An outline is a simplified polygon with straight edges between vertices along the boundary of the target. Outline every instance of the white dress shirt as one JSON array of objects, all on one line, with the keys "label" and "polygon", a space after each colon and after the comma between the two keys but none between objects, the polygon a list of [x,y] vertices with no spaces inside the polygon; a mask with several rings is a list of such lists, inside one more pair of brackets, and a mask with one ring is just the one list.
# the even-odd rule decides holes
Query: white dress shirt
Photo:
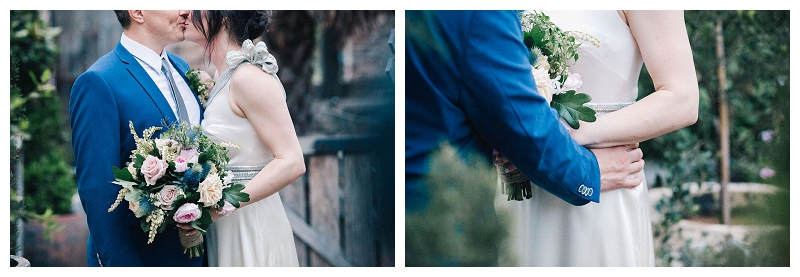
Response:
[{"label": "white dress shirt", "polygon": [[177,116],[177,111],[176,104],[172,96],[169,82],[161,70],[162,61],[162,57],[166,59],[171,68],[172,77],[180,93],[186,107],[190,123],[195,126],[200,125],[200,108],[193,93],[178,70],[173,66],[166,53],[166,50],[162,50],[161,56],[151,49],[129,38],[123,32],[120,42],[138,61],[158,87],[169,104],[174,114]]}]

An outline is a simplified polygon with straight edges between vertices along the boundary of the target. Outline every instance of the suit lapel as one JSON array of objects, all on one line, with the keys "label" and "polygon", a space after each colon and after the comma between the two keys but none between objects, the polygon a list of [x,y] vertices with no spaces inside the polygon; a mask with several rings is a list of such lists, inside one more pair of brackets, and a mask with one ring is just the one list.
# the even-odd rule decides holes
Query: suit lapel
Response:
[{"label": "suit lapel", "polygon": [[173,112],[169,104],[158,87],[149,75],[140,64],[136,58],[119,43],[115,49],[115,51],[122,62],[127,65],[127,69],[134,79],[136,79],[139,84],[149,98],[156,106],[159,110],[162,116],[168,123],[177,120],[177,118]]}]

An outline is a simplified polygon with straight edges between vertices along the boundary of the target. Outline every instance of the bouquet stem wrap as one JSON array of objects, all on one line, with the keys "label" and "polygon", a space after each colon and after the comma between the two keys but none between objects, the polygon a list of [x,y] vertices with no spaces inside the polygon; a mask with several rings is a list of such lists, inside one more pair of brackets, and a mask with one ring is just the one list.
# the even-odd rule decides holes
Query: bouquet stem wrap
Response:
[{"label": "bouquet stem wrap", "polygon": [[[500,180],[503,185],[503,193],[508,196],[507,200],[509,201],[513,200],[520,201],[524,199],[530,199],[532,196],[532,189],[530,180],[509,161],[501,157],[500,159],[496,159],[496,168],[500,177]],[[501,161],[498,164],[497,161]]]},{"label": "bouquet stem wrap", "polygon": [[203,241],[203,236],[201,232],[196,232],[192,235],[188,236],[186,234],[187,231],[180,229],[180,236],[179,234],[181,244],[184,248],[184,254],[188,253],[190,258],[198,257],[205,252],[202,245]]}]

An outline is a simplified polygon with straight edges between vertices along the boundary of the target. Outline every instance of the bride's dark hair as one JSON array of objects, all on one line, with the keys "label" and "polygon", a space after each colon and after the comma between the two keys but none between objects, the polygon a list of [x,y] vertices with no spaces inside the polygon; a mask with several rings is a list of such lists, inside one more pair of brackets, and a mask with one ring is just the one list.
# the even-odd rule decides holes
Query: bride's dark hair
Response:
[{"label": "bride's dark hair", "polygon": [[[222,27],[226,27],[229,36],[240,44],[247,39],[255,40],[268,32],[268,25],[271,19],[272,11],[266,10],[213,10],[205,11],[193,10],[191,18],[192,22],[206,38],[206,48],[208,48],[213,40],[218,36],[222,29]],[[203,24],[204,19],[207,23],[207,30],[205,24]]]}]

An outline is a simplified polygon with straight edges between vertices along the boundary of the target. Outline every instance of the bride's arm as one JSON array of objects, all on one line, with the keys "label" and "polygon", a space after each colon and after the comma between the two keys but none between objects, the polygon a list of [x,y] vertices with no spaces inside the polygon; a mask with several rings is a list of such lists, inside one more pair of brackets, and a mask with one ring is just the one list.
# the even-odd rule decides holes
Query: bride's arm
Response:
[{"label": "bride's arm", "polygon": [[656,91],[632,105],[615,112],[598,117],[594,123],[581,122],[580,128],[570,134],[579,144],[589,147],[604,147],[636,143],[657,137],[695,123],[698,115],[699,93],[692,55],[682,11],[625,11],[632,34],[638,44],[645,64],[652,78]]},{"label": "bride's arm", "polygon": [[231,79],[230,102],[231,107],[237,115],[247,118],[262,141],[272,153],[274,157],[252,180],[246,183],[244,191],[250,195],[250,201],[242,204],[244,206],[256,202],[274,194],[301,176],[305,173],[305,167],[303,155],[288,109],[282,87],[277,79],[263,72],[260,68],[253,66],[242,66]]}]

